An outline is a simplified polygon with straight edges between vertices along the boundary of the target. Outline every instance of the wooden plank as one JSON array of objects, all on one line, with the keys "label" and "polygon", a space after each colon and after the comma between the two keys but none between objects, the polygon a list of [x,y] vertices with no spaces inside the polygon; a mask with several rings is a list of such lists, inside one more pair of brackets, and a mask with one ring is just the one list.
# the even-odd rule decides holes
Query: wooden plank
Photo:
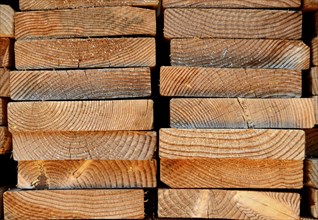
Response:
[{"label": "wooden plank", "polygon": [[179,97],[232,97],[261,98],[292,98],[301,97],[302,93],[302,75],[301,71],[277,69],[255,69],[215,68],[193,67],[183,67],[179,66],[175,67],[167,67],[161,67],[160,76],[160,93],[162,96]]},{"label": "wooden plank", "polygon": [[159,152],[160,158],[177,159],[213,158],[235,158],[258,159],[269,159],[292,160],[304,160],[305,156],[305,136],[304,131],[296,130],[275,130],[233,129],[218,129],[214,130],[202,129],[161,129],[160,132]]},{"label": "wooden plank", "polygon": [[179,189],[158,189],[158,215],[162,218],[206,218],[229,219],[299,219],[300,209],[300,195],[296,193],[263,192],[254,191],[218,190]]},{"label": "wooden plank", "polygon": [[269,189],[301,189],[303,186],[303,160],[271,160],[267,159],[261,160],[242,159],[238,158],[230,159],[229,158],[223,159],[172,159],[160,158],[160,180],[170,187],[173,188],[254,188],[260,189],[264,188]]},{"label": "wooden plank", "polygon": [[309,195],[310,203],[309,203],[311,215],[315,218],[318,218],[318,190],[313,188],[309,188]]},{"label": "wooden plank", "polygon": [[15,11],[8,5],[0,5],[0,37],[8,37],[13,38],[15,37],[14,28],[14,21]]},{"label": "wooden plank", "polygon": [[305,161],[305,171],[304,169],[305,177],[305,182],[307,186],[318,189],[318,159],[312,158],[307,158]]},{"label": "wooden plank", "polygon": [[315,124],[318,124],[318,96],[314,96],[312,97],[314,105],[315,120]]},{"label": "wooden plank", "polygon": [[27,191],[13,190],[5,193],[4,198],[4,211],[5,219],[72,219],[143,219],[144,215],[144,194],[143,190],[45,190]]},{"label": "wooden plank", "polygon": [[0,68],[0,97],[10,97],[10,71],[8,69],[4,68]]},{"label": "wooden plank", "polygon": [[0,67],[11,67],[14,65],[13,62],[13,41],[9,38],[0,38]]},{"label": "wooden plank", "polygon": [[0,218],[3,218],[4,215],[3,210],[3,196],[4,192],[8,190],[9,187],[5,186],[0,186]]},{"label": "wooden plank", "polygon": [[122,1],[114,0],[101,0],[97,1],[93,0],[67,0],[69,1],[61,0],[53,0],[55,1],[49,0],[20,0],[19,2],[20,6],[20,10],[37,10],[60,9],[77,8],[86,7],[90,7],[113,6],[134,6],[153,7],[157,7],[159,3],[159,0],[120,0]]},{"label": "wooden plank", "polygon": [[312,95],[316,95],[314,96],[318,95],[318,67],[312,67],[310,73],[311,89],[311,91]]},{"label": "wooden plank", "polygon": [[312,63],[314,66],[318,66],[318,37],[317,37],[313,39],[311,43],[311,47],[312,59]]},{"label": "wooden plank", "polygon": [[100,69],[86,70],[36,71],[11,71],[11,92],[13,100],[69,100],[104,99],[127,98],[149,97],[151,94],[151,76],[149,68],[126,68],[122,69]]},{"label": "wooden plank", "polygon": [[164,9],[165,8],[181,8],[185,7],[200,8],[299,8],[301,5],[301,0],[279,0],[281,1],[273,0],[219,0],[215,1],[203,0],[164,0],[162,1]]},{"label": "wooden plank", "polygon": [[10,131],[14,133],[16,132],[53,131],[95,131],[118,130],[151,130],[153,127],[153,100],[118,100],[116,101],[92,101],[52,102],[31,102],[9,103],[8,107],[9,127]]},{"label": "wooden plank", "polygon": [[[41,38],[55,37],[58,38],[81,37],[90,37],[134,35],[143,36],[141,35],[156,36],[156,17],[155,10],[131,7],[108,7],[104,8],[89,8],[65,10],[42,11],[28,12],[17,12],[15,20],[16,39]],[[81,17],[85,17],[85,19],[78,20]]]},{"label": "wooden plank", "polygon": [[115,161],[109,160],[67,160],[61,161],[18,161],[18,183],[17,187],[23,189],[65,189],[106,188],[151,188],[156,187],[156,160],[135,161],[129,160],[119,160]]},{"label": "wooden plank", "polygon": [[315,123],[315,119],[313,103],[312,99],[307,98],[297,99],[244,99],[240,98],[236,99],[212,99],[198,99],[200,98],[193,99],[172,99],[170,103],[170,127],[177,128],[195,129],[202,128],[284,128],[313,128]]},{"label": "wooden plank", "polygon": [[[93,39],[79,39],[35,40],[23,40],[15,42],[15,54],[16,68],[21,70],[28,69],[82,68],[117,67],[154,67],[156,63],[155,44],[155,38],[95,38]],[[32,54],[32,56],[25,56],[25,54]]]},{"label": "wooden plank", "polygon": [[6,127],[0,127],[0,155],[8,153],[10,153],[12,149],[12,138],[10,133]]},{"label": "wooden plank", "polygon": [[308,157],[318,157],[318,129],[307,129],[305,130],[306,140],[306,144],[305,149],[306,147],[306,154],[304,154]]},{"label": "wooden plank", "polygon": [[298,11],[266,10],[236,9],[193,9],[189,8],[183,9],[177,8],[179,9],[166,9],[164,13],[164,35],[166,39],[181,38],[228,38],[251,39],[301,39],[302,35],[302,13]]},{"label": "wooden plank", "polygon": [[303,0],[303,7],[302,7],[304,11],[314,11],[318,10],[318,1],[316,0]]},{"label": "wooden plank", "polygon": [[2,98],[0,98],[0,126],[8,125],[7,124],[7,100]]},{"label": "wooden plank", "polygon": [[36,160],[86,160],[90,159],[97,160],[150,160],[154,158],[157,144],[156,138],[157,138],[156,132],[128,131],[94,131],[90,132],[33,132],[13,133],[13,143],[14,147],[13,156],[16,161]]},{"label": "wooden plank", "polygon": [[307,69],[310,67],[310,48],[301,41],[287,40],[250,39],[173,39],[171,42],[171,64],[174,66],[192,66],[228,68],[247,68],[294,69],[298,70]]}]

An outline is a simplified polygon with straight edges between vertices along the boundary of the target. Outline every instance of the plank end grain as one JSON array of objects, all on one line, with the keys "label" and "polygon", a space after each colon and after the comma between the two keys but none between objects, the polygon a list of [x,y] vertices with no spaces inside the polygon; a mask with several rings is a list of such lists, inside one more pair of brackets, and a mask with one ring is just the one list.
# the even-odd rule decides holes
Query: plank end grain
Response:
[{"label": "plank end grain", "polygon": [[10,71],[6,68],[0,68],[0,97],[6,97],[6,98],[10,97]]},{"label": "plank end grain", "polygon": [[302,9],[305,11],[314,11],[318,10],[318,1],[316,0],[303,0],[303,5]]},{"label": "plank end grain", "polygon": [[11,153],[12,147],[12,139],[11,134],[6,127],[0,127],[0,155],[4,154]]},{"label": "plank end grain", "polygon": [[318,157],[318,129],[314,129],[316,128],[312,129],[305,129],[306,141],[306,147],[305,145],[306,151],[306,157]]},{"label": "plank end grain", "polygon": [[10,67],[14,66],[14,55],[13,40],[9,38],[0,38],[0,67]]},{"label": "plank end grain", "polygon": [[318,218],[318,190],[314,188],[309,188],[309,199],[310,203],[309,203],[311,215],[315,218]]},{"label": "plank end grain", "polygon": [[0,37],[3,38],[7,37],[9,38],[13,38],[15,37],[14,28],[14,21],[15,11],[8,5],[1,5],[0,3]]}]

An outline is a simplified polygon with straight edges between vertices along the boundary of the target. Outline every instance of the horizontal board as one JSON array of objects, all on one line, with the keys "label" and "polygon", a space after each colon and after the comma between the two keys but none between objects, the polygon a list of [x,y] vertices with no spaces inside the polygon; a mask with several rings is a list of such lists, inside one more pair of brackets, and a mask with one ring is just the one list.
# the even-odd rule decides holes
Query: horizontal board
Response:
[{"label": "horizontal board", "polygon": [[159,137],[159,152],[160,158],[177,159],[213,158],[237,158],[260,159],[302,160],[304,160],[305,156],[305,138],[304,131],[296,130],[273,130],[235,129],[217,129],[213,130],[205,129],[161,129]]},{"label": "horizontal board", "polygon": [[[155,38],[95,38],[93,39],[83,39],[31,40],[20,40],[15,43],[15,54],[16,68],[21,70],[28,69],[37,69],[82,68],[116,67],[154,67],[156,63],[156,55]],[[32,54],[32,56],[25,56],[25,54]]]},{"label": "horizontal board", "polygon": [[6,37],[14,38],[15,36],[14,29],[14,25],[15,19],[14,21],[15,11],[8,5],[0,5],[0,36],[1,38]]},{"label": "horizontal board", "polygon": [[8,69],[4,68],[0,68],[0,97],[10,97],[10,71]]},{"label": "horizontal board", "polygon": [[0,127],[0,155],[2,154],[11,153],[12,147],[12,138],[10,133],[7,128],[8,127]]},{"label": "horizontal board", "polygon": [[303,10],[306,11],[314,11],[318,10],[318,4],[317,0],[303,0]]},{"label": "horizontal board", "polygon": [[310,67],[310,48],[301,41],[289,40],[248,39],[173,39],[171,42],[171,52],[170,56],[172,66],[192,66],[228,68],[247,68],[294,69],[298,70],[307,69]]},{"label": "horizontal board", "polygon": [[148,97],[151,95],[151,74],[149,68],[125,68],[123,69],[104,69],[82,70],[64,70],[58,71],[54,70],[50,71],[12,71],[10,79],[11,81],[11,98],[14,100],[76,100],[99,99],[131,98]]},{"label": "horizontal board", "polygon": [[86,7],[90,7],[113,6],[136,6],[153,7],[157,7],[159,3],[159,0],[120,0],[122,1],[114,0],[101,0],[97,1],[93,0],[54,0],[55,1],[49,0],[19,0],[20,10],[35,10],[58,9],[77,8]]},{"label": "horizontal board", "polygon": [[13,133],[13,144],[14,148],[13,155],[14,159],[18,161],[35,160],[86,160],[90,159],[95,160],[150,160],[154,158],[157,144],[156,138],[157,138],[156,132],[130,131],[94,131],[90,132],[31,132]]},{"label": "horizontal board", "polygon": [[156,161],[154,160],[143,161],[119,160],[115,161],[109,160],[86,160],[76,161],[65,160],[61,161],[18,161],[18,183],[17,187],[23,189],[70,189],[101,188],[149,188],[156,187]]},{"label": "horizontal board", "polygon": [[160,76],[160,93],[162,96],[179,97],[232,97],[261,98],[278,98],[301,97],[302,93],[302,75],[301,71],[278,69],[265,69],[219,68],[189,67],[174,66],[170,67],[166,66],[167,67],[161,67]]},{"label": "horizontal board", "polygon": [[57,102],[31,102],[9,103],[8,108],[8,118],[9,128],[12,133],[18,132],[51,131],[95,131],[118,130],[151,130],[153,127],[153,100],[118,100],[116,101],[87,101]]},{"label": "horizontal board", "polygon": [[318,37],[317,37],[313,39],[311,43],[311,50],[312,58],[311,56],[312,62],[312,63],[314,66],[318,66]]},{"label": "horizontal board", "polygon": [[4,211],[5,219],[72,219],[144,219],[144,194],[143,190],[44,190],[28,191],[12,190],[5,193],[4,198]]},{"label": "horizontal board", "polygon": [[254,191],[220,190],[208,190],[186,189],[158,189],[158,215],[162,218],[206,218],[229,219],[299,219],[300,209],[300,195],[296,193],[263,192]]},{"label": "horizontal board", "polygon": [[[165,8],[183,7],[202,8],[297,8],[301,6],[301,0],[278,0],[280,1],[274,0],[219,0],[215,1],[203,0],[163,0],[162,3]],[[24,0],[22,1],[26,1],[28,0]],[[308,0],[311,1],[313,0]]]},{"label": "horizontal board", "polygon": [[14,62],[13,61],[14,57],[13,52],[13,40],[9,38],[0,38],[0,68],[3,67],[10,67],[14,66]]},{"label": "horizontal board", "polygon": [[302,99],[224,99],[226,98],[220,99],[201,99],[197,98],[195,99],[172,99],[170,103],[170,126],[174,128],[184,128],[188,129],[207,128],[313,128],[315,123],[315,117],[313,103],[312,99],[300,98]]},{"label": "horizontal board", "polygon": [[309,199],[311,202],[309,204],[310,211],[311,215],[315,218],[318,218],[318,190],[313,188],[309,188]]},{"label": "horizontal board", "polygon": [[[130,7],[107,7],[105,8],[92,8],[65,10],[39,11],[31,12],[17,12],[15,18],[15,31],[17,39],[38,38],[49,38],[53,37],[58,38],[81,37],[119,36],[132,35],[145,35],[156,36],[156,17],[155,10]],[[85,19],[80,19],[78,18],[85,17]]]},{"label": "horizontal board", "polygon": [[237,158],[233,159],[172,159],[160,158],[160,180],[171,188],[234,188],[275,189],[301,189],[303,186],[303,161],[285,160],[270,160],[266,159],[262,160],[254,160]]},{"label": "horizontal board", "polygon": [[305,130],[306,140],[306,144],[305,149],[306,147],[306,156],[309,157],[318,157],[318,129],[307,129]]},{"label": "horizontal board", "polygon": [[266,10],[236,9],[182,9],[166,9],[164,13],[164,35],[166,39],[181,38],[228,38],[251,39],[300,39],[302,35],[302,13],[298,11]]},{"label": "horizontal board", "polygon": [[318,189],[318,159],[312,158],[307,158],[305,161],[305,168],[304,172],[305,176],[305,182],[307,186]]}]

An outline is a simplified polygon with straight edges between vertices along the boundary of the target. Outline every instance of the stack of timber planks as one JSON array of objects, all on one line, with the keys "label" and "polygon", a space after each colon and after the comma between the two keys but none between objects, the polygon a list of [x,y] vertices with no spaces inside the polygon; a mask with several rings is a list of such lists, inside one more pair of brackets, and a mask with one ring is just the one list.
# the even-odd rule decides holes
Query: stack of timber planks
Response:
[{"label": "stack of timber planks", "polygon": [[4,197],[5,219],[144,219],[144,189],[156,187],[156,166],[155,155],[157,134],[153,130],[153,102],[151,98],[151,68],[156,65],[156,10],[158,0],[111,1],[61,0],[20,0],[20,12],[16,13],[15,20],[16,41],[15,46],[15,61],[17,70],[10,73],[12,102],[8,106],[8,125],[13,138],[13,158],[18,161],[18,189],[8,191]]},{"label": "stack of timber planks", "polygon": [[170,128],[161,129],[159,134],[160,180],[167,185],[170,189],[158,189],[158,217],[163,218],[209,218],[232,219],[299,219],[300,211],[300,196],[297,192],[303,187],[303,163],[305,156],[305,133],[302,129],[312,128],[316,124],[312,99],[302,97],[302,71],[310,68],[310,49],[301,41],[302,33],[302,13],[298,9],[301,5],[301,0],[267,1],[245,1],[163,0],[164,14],[164,37],[171,42],[170,51],[171,66],[161,67],[160,76],[160,92],[162,96],[173,97],[170,102]]}]

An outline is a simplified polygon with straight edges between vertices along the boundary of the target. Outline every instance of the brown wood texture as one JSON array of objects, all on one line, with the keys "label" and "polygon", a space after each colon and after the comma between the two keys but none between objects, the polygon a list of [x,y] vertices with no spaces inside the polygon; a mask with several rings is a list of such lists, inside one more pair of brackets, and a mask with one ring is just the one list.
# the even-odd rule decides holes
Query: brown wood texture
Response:
[{"label": "brown wood texture", "polygon": [[13,138],[13,144],[14,148],[13,155],[14,159],[18,161],[35,160],[85,160],[89,159],[94,160],[150,160],[154,158],[157,144],[156,138],[157,138],[156,132],[130,131],[94,131],[90,132],[30,132],[14,133]]},{"label": "brown wood texture", "polygon": [[14,38],[15,36],[14,29],[14,25],[15,19],[14,21],[15,11],[8,5],[0,5],[0,37],[7,37]]},{"label": "brown wood texture", "polygon": [[13,190],[5,193],[4,198],[4,213],[5,219],[144,219],[144,194],[143,190],[45,190],[27,191]]},{"label": "brown wood texture", "polygon": [[318,1],[316,0],[303,0],[303,10],[308,11],[314,11],[318,10]]},{"label": "brown wood texture", "polygon": [[2,154],[11,153],[12,147],[12,138],[10,133],[6,127],[0,127],[0,155]]},{"label": "brown wood texture", "polygon": [[3,196],[4,192],[8,190],[8,187],[6,186],[0,186],[0,218],[3,218],[4,215],[3,210]]},{"label": "brown wood texture", "polygon": [[311,94],[316,96],[317,94],[318,96],[318,67],[312,67],[310,73],[311,89]]},{"label": "brown wood texture", "polygon": [[159,136],[159,152],[160,158],[177,159],[213,158],[235,158],[258,159],[300,160],[304,160],[305,144],[305,136],[304,131],[294,130],[272,130],[236,129],[217,129],[213,130],[205,129],[175,129],[161,129]]},{"label": "brown wood texture", "polygon": [[318,124],[318,96],[313,96],[312,98],[314,105],[315,120],[315,124]]},{"label": "brown wood texture", "polygon": [[217,190],[180,189],[158,189],[158,214],[160,218],[206,218],[229,219],[299,219],[300,209],[300,195],[296,193],[259,192],[257,191]]},{"label": "brown wood texture", "polygon": [[[178,8],[182,7],[205,8],[297,8],[301,6],[301,0],[279,0],[281,1],[273,0],[219,0],[215,1],[207,0],[163,0],[162,3],[163,3],[163,7],[168,8],[174,8],[174,7]],[[28,0],[23,0],[26,1]]]},{"label": "brown wood texture", "polygon": [[185,99],[172,99],[170,103],[170,126],[174,128],[184,128],[188,129],[207,128],[290,128],[313,128],[315,123],[315,117],[313,103],[312,99],[307,98],[295,99],[244,99],[240,98],[236,99],[224,99],[226,98],[214,99],[213,98],[205,99],[195,98],[197,99],[183,98]]},{"label": "brown wood texture", "polygon": [[11,81],[11,98],[14,100],[68,100],[107,99],[128,98],[149,97],[151,94],[151,74],[149,68],[126,68],[122,69],[99,69],[87,70],[35,71],[12,71],[10,79]]},{"label": "brown wood texture", "polygon": [[305,168],[304,172],[305,176],[305,182],[307,186],[318,189],[318,159],[312,158],[307,158],[305,161]]},{"label": "brown wood texture", "polygon": [[8,108],[8,120],[9,128],[12,133],[18,132],[51,131],[95,131],[118,130],[151,130],[153,127],[153,100],[116,100],[114,101],[83,101],[61,102],[31,102],[9,103]]},{"label": "brown wood texture", "polygon": [[10,71],[8,69],[4,68],[0,68],[0,97],[10,97]]},{"label": "brown wood texture", "polygon": [[[17,39],[38,38],[49,38],[53,37],[58,38],[81,37],[121,36],[130,36],[135,35],[140,36],[144,35],[151,36],[156,36],[156,17],[155,10],[131,7],[125,7],[88,8],[81,9],[61,10],[44,11],[22,12],[16,13],[15,20],[15,31]],[[86,19],[78,19],[84,17]]]},{"label": "brown wood texture", "polygon": [[309,188],[309,206],[311,214],[314,218],[318,218],[318,190],[313,188]]},{"label": "brown wood texture", "polygon": [[305,149],[306,147],[306,153],[304,154],[308,157],[318,157],[318,129],[307,129],[305,130],[306,140],[306,144]]},{"label": "brown wood texture", "polygon": [[231,188],[278,189],[301,189],[303,186],[303,160],[270,160],[266,159],[262,160],[240,159],[241,158],[228,159],[172,159],[160,158],[160,180],[170,187],[173,188]]},{"label": "brown wood texture", "polygon": [[313,39],[311,43],[311,50],[312,58],[311,56],[312,62],[312,63],[314,66],[318,66],[318,37],[317,37]]},{"label": "brown wood texture", "polygon": [[92,160],[70,161],[65,160],[61,161],[18,161],[18,183],[17,187],[23,189],[74,189],[97,188],[151,188],[156,187],[156,161],[154,160],[135,161],[129,160],[119,160],[115,161],[109,160]]},{"label": "brown wood texture", "polygon": [[164,66],[166,67],[161,67],[160,76],[160,93],[162,96],[179,97],[231,97],[260,98],[293,98],[301,97],[302,93],[302,75],[301,71],[278,69],[262,69],[216,68],[192,67],[171,66],[173,67]]},{"label": "brown wood texture", "polygon": [[291,40],[280,40],[258,39],[200,39],[173,39],[171,42],[171,52],[170,56],[172,66],[199,66],[203,67],[234,68],[242,68],[289,69],[301,70],[310,68],[310,48],[301,41]]},{"label": "brown wood texture", "polygon": [[300,39],[302,35],[302,13],[298,11],[266,10],[236,9],[183,9],[177,8],[179,9],[166,9],[164,13],[164,35],[166,39],[181,38],[227,38],[250,39]]},{"label": "brown wood texture", "polygon": [[0,67],[12,67],[14,64],[13,45],[13,41],[9,38],[0,38]]},{"label": "brown wood texture", "polygon": [[77,8],[86,7],[90,7],[113,6],[134,6],[153,7],[157,7],[159,3],[159,0],[120,0],[122,1],[114,0],[97,0],[99,1],[93,0],[54,0],[56,1],[48,0],[20,0],[19,2],[20,6],[20,10],[37,10],[58,9]]},{"label": "brown wood texture", "polygon": [[[155,38],[93,38],[91,39],[83,39],[31,40],[20,40],[15,43],[15,54],[16,68],[21,70],[28,69],[42,69],[75,68],[82,68],[117,67],[154,67],[156,63],[156,55]],[[32,54],[32,56],[25,56],[25,54]]]},{"label": "brown wood texture", "polygon": [[8,125],[7,124],[7,103],[8,101],[6,99],[0,98],[0,126]]}]

